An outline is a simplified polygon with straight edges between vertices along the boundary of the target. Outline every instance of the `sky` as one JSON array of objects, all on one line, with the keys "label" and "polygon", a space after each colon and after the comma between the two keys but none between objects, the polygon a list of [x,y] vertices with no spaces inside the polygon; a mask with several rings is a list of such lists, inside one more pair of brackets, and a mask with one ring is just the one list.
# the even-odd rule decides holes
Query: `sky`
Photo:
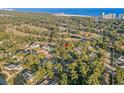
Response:
[{"label": "sky", "polygon": [[123,8],[124,6],[124,0],[0,0],[0,8],[106,8],[104,7],[111,8]]}]

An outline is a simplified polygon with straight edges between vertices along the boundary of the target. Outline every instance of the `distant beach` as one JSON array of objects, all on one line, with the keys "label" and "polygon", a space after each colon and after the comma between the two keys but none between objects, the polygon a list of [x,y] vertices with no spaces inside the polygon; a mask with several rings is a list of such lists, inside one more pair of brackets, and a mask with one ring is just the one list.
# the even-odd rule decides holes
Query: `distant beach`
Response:
[{"label": "distant beach", "polygon": [[92,17],[94,16],[84,15],[77,15],[71,14],[59,13],[55,13],[52,15],[59,16],[66,16],[71,17],[71,16],[84,17]]}]

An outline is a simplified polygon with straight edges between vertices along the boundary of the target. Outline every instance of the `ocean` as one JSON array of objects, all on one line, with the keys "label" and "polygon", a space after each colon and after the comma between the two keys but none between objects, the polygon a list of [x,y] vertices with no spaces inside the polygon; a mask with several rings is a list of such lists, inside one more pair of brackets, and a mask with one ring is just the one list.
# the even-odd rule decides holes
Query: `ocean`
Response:
[{"label": "ocean", "polygon": [[103,11],[105,14],[110,13],[115,13],[117,14],[115,15],[124,14],[124,8],[13,8],[14,11],[25,12],[36,12],[51,13],[61,13],[68,14],[79,15],[94,16],[99,16]]}]

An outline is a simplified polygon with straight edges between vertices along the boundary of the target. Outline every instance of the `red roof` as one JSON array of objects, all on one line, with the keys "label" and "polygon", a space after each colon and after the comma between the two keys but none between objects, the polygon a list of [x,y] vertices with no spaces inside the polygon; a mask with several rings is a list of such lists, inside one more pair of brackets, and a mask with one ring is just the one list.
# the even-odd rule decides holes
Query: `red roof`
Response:
[{"label": "red roof", "polygon": [[69,46],[68,42],[67,44],[66,42],[64,45],[65,48]]}]

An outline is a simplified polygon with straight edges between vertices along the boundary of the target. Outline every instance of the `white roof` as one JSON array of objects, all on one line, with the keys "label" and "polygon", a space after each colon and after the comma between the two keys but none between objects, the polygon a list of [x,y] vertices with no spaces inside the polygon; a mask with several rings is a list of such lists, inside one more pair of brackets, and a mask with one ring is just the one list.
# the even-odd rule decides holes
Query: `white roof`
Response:
[{"label": "white roof", "polygon": [[120,56],[118,59],[119,61],[124,62],[124,56]]}]

